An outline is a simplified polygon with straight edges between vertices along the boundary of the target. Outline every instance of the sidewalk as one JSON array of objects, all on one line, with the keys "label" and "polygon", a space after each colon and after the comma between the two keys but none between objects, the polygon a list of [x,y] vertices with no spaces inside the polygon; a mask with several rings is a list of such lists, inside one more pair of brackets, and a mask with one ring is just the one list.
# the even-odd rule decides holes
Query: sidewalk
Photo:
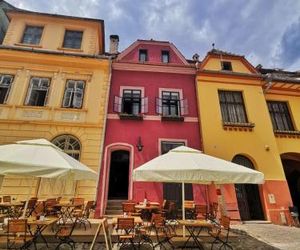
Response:
[{"label": "sidewalk", "polygon": [[242,230],[258,240],[262,241],[269,245],[279,249],[286,250],[286,249],[291,250],[300,250],[300,228],[276,225],[272,224],[242,224],[240,225],[235,225],[231,228]]}]

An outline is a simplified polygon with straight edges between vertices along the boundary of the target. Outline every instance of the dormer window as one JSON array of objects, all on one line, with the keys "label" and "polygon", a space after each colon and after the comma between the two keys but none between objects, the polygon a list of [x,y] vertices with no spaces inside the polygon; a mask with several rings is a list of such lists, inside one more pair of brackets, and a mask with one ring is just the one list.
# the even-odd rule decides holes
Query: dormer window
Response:
[{"label": "dormer window", "polygon": [[169,63],[170,61],[170,56],[169,51],[162,51],[161,56],[162,62],[165,63]]},{"label": "dormer window", "polygon": [[26,44],[39,45],[40,43],[41,38],[43,30],[43,27],[39,26],[26,26],[24,32],[23,37],[21,43]]},{"label": "dormer window", "polygon": [[144,62],[148,61],[148,54],[147,50],[143,49],[142,49],[140,50],[139,51],[139,60],[140,62]]},{"label": "dormer window", "polygon": [[64,38],[63,47],[64,48],[76,49],[80,49],[82,41],[83,33],[82,31],[66,30]]},{"label": "dormer window", "polygon": [[231,71],[232,71],[232,65],[230,61],[223,61],[222,60],[221,65],[222,70]]}]

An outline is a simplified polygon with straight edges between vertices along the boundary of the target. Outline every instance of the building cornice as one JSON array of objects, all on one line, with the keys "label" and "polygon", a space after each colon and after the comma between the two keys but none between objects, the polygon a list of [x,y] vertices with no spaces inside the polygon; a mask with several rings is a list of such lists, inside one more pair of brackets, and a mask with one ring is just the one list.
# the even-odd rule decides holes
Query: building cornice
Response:
[{"label": "building cornice", "polygon": [[159,73],[163,73],[182,74],[195,75],[196,73],[196,69],[190,66],[182,66],[172,65],[152,64],[142,64],[138,63],[120,62],[114,62],[112,66],[114,70],[133,71],[152,72]]}]

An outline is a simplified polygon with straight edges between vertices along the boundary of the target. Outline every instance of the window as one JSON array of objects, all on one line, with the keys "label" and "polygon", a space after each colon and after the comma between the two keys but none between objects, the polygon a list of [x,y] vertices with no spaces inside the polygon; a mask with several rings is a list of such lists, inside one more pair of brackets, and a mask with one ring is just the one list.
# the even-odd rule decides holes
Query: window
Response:
[{"label": "window", "polygon": [[243,97],[241,92],[237,91],[218,91],[219,95],[219,99],[220,103],[221,111],[223,122],[234,123],[248,123],[244,105]]},{"label": "window", "polygon": [[139,60],[140,62],[144,62],[148,61],[148,55],[147,50],[142,49],[140,50],[139,51]]},{"label": "window", "polygon": [[179,92],[176,92],[162,91],[162,115],[165,116],[180,116],[180,103]]},{"label": "window", "polygon": [[31,78],[27,95],[26,99],[25,104],[31,106],[45,106],[46,104],[48,93],[49,88],[50,84],[50,79],[48,78],[44,78],[35,77]]},{"label": "window", "polygon": [[231,71],[232,71],[232,66],[231,62],[227,61],[221,61],[221,66],[222,70]]},{"label": "window", "polygon": [[128,114],[137,115],[140,113],[141,113],[141,90],[123,90],[122,105],[122,113]]},{"label": "window", "polygon": [[67,154],[74,158],[78,160],[80,159],[80,152],[81,148],[80,141],[75,137],[71,135],[61,135],[52,140],[52,143],[61,149]]},{"label": "window", "polygon": [[185,143],[183,142],[177,142],[165,141],[161,141],[161,154],[163,154],[167,153],[171,150],[180,146],[185,146]]},{"label": "window", "polygon": [[66,84],[66,85],[63,102],[63,107],[66,108],[82,108],[83,99],[84,95],[85,82],[81,80],[68,80]]},{"label": "window", "polygon": [[13,79],[13,76],[11,75],[0,75],[0,104],[5,104],[8,97],[10,90]]},{"label": "window", "polygon": [[292,122],[288,107],[288,105],[286,102],[272,101],[267,101],[267,103],[271,118],[274,130],[285,131],[293,131],[295,130]]},{"label": "window", "polygon": [[36,45],[40,44],[40,42],[43,30],[43,27],[37,26],[26,26],[23,36],[22,41],[22,43],[27,44],[31,44]]},{"label": "window", "polygon": [[162,62],[165,63],[169,63],[170,58],[169,51],[162,51],[162,55],[161,53],[162,58]]},{"label": "window", "polygon": [[81,44],[83,35],[83,32],[82,31],[78,31],[66,30],[64,38],[63,47],[66,48],[79,49],[81,48]]}]

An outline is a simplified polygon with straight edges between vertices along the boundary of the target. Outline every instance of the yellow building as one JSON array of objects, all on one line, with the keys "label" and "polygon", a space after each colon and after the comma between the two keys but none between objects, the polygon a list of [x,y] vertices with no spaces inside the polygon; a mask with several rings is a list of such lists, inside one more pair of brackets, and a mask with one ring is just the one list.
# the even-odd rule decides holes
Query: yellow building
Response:
[{"label": "yellow building", "polygon": [[[11,10],[6,12],[10,22],[6,35],[0,49],[0,144],[6,144],[21,140],[39,138],[45,138],[51,141],[68,153],[93,169],[99,171],[102,142],[110,74],[110,59],[105,56],[104,39],[104,24],[103,20],[48,14],[19,10]],[[43,181],[40,190],[36,184],[35,195],[38,191],[39,196],[74,195],[94,200],[96,191],[96,183],[92,181],[81,181],[74,186],[69,183],[65,184],[61,194],[61,183],[50,183]],[[1,194],[8,194],[18,199],[24,198],[28,191],[29,180],[24,178],[13,178],[5,178]]]},{"label": "yellow building", "polygon": [[[290,219],[288,207],[292,205],[292,202],[281,159],[281,154],[300,152],[299,139],[295,138],[277,137],[277,133],[274,134],[270,113],[265,100],[277,100],[290,101],[291,108],[294,113],[299,115],[299,98],[288,94],[289,90],[280,90],[273,95],[275,85],[266,84],[269,80],[255,68],[242,56],[236,55],[213,49],[198,66],[197,77],[197,86],[199,110],[204,152],[263,172],[265,176],[265,183],[261,185],[226,185],[225,192],[227,205],[231,211],[231,216],[236,219],[249,220],[269,220],[281,224],[288,224]],[[295,123],[296,129],[300,124]]]}]

